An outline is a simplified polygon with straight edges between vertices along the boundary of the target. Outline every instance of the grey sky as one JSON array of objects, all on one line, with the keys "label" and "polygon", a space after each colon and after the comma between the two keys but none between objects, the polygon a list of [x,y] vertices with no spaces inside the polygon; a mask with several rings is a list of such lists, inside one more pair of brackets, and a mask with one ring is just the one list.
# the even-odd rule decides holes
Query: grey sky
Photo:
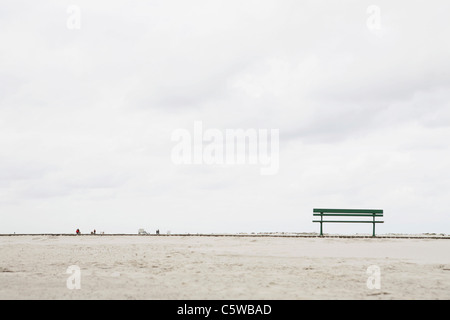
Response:
[{"label": "grey sky", "polygon": [[[0,1],[0,233],[21,232],[73,232],[77,227],[83,231],[136,232],[138,228],[177,232],[212,232],[317,231],[318,226],[311,223],[313,207],[381,208],[385,210],[385,224],[378,227],[380,233],[450,232],[450,221],[447,209],[450,197],[449,141],[450,135],[450,30],[448,1],[279,1],[259,0],[132,1]],[[193,130],[194,121],[202,121],[204,128],[229,129],[280,129],[280,165],[277,176],[261,176],[257,166],[175,165],[171,160],[171,133],[180,128]],[[72,4],[80,9],[80,29],[69,29],[66,22],[73,16],[67,9]],[[373,4],[380,9],[380,29],[370,29],[367,24],[372,14],[366,10]],[[325,231],[370,233],[368,226],[330,226]]]}]

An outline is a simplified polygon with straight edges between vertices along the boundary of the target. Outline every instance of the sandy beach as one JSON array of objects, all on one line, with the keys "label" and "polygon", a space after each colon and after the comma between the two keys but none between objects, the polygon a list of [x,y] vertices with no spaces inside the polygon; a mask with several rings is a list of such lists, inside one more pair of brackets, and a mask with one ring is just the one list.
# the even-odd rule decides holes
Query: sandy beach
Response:
[{"label": "sandy beach", "polygon": [[26,236],[0,236],[0,299],[271,299],[450,299],[450,239],[321,238],[281,237],[209,237],[187,236],[77,236],[30,235]]}]

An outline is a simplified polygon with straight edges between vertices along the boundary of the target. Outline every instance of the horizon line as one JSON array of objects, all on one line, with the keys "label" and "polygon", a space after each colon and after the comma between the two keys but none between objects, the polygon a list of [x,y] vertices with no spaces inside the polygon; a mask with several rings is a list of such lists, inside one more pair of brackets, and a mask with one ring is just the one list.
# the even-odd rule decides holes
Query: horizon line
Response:
[{"label": "horizon line", "polygon": [[93,234],[87,233],[83,234],[69,233],[0,233],[1,237],[14,236],[68,236],[81,237],[90,236],[94,237],[111,236],[130,236],[153,237],[182,237],[187,236],[196,237],[194,236],[203,237],[266,237],[289,238],[344,238],[377,239],[375,238],[384,239],[450,239],[450,235],[442,233],[431,233],[409,234],[397,234],[393,233],[385,234],[381,234],[374,236],[367,234],[356,234],[352,235],[338,234],[325,234],[321,236],[317,233],[306,233],[308,232],[301,233],[279,232],[269,233],[271,232],[263,232],[261,233],[184,233],[164,234],[148,233],[144,234],[132,233],[113,233]]}]

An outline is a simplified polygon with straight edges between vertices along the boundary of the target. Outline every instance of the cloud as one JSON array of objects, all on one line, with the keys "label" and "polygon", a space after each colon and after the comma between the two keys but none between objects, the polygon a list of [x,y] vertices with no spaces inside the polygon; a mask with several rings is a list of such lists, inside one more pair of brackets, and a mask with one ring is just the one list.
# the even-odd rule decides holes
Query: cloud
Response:
[{"label": "cloud", "polygon": [[[97,229],[113,232],[133,232],[148,225],[179,232],[312,231],[311,209],[316,206],[374,206],[386,209],[387,223],[379,229],[388,232],[446,232],[445,206],[449,188],[447,161],[449,154],[449,51],[447,15],[449,5],[444,1],[433,1],[427,4],[383,1],[376,4],[381,10],[380,33],[367,28],[369,2],[227,1],[178,1],[174,0],[130,3],[77,1],[81,14],[80,30],[67,29],[69,2],[8,2],[2,7],[0,23],[0,179],[1,232],[19,231],[20,220],[28,219],[29,223],[21,226],[24,231],[73,231],[75,224],[84,231],[95,223]],[[181,128],[192,131],[194,121],[202,121],[206,129],[280,129],[280,171],[275,177],[261,177],[255,166],[177,166],[171,161],[172,131]]]}]

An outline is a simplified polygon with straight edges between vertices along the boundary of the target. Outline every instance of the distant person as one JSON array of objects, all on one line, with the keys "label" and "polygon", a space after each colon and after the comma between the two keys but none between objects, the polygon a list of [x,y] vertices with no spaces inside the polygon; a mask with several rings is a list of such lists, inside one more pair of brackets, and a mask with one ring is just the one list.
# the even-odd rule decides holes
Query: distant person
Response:
[{"label": "distant person", "polygon": [[80,234],[80,230],[78,228],[76,231],[77,236],[78,235]]},{"label": "distant person", "polygon": [[159,235],[160,231],[159,233],[159,228],[157,231],[156,229],[156,234]]},{"label": "distant person", "polygon": [[95,235],[96,234],[96,230],[94,228],[93,234]]}]

